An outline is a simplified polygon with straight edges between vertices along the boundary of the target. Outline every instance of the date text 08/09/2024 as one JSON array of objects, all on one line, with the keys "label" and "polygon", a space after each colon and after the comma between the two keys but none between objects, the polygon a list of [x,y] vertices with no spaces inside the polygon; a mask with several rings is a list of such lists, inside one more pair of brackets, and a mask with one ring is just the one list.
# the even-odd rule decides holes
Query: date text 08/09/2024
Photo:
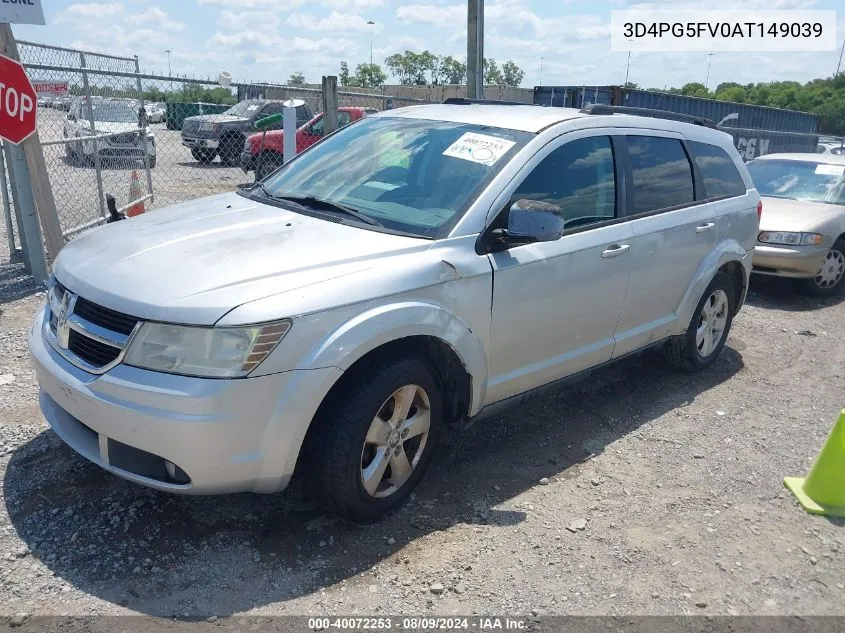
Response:
[{"label": "date text 08/09/2024", "polygon": [[349,617],[347,618],[309,618],[307,627],[314,631],[341,630],[389,630],[393,629],[418,631],[453,630],[525,630],[527,626],[526,621],[518,618],[501,617],[402,617],[398,618],[384,617]]}]

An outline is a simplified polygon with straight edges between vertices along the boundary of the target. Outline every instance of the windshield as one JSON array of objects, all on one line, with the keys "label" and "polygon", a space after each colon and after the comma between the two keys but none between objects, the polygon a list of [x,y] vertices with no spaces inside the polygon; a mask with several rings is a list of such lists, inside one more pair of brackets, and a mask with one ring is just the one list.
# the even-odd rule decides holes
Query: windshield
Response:
[{"label": "windshield", "polygon": [[92,106],[94,120],[102,122],[113,122],[138,123],[138,115],[133,109],[121,104],[96,104],[95,102]]},{"label": "windshield", "polygon": [[490,180],[531,137],[530,133],[477,125],[406,118],[368,117],[346,127],[322,141],[276,172],[263,183],[267,194],[273,197],[316,198],[353,209],[377,221],[385,228],[430,238],[444,237]]},{"label": "windshield", "polygon": [[261,102],[255,101],[242,101],[237,104],[224,111],[222,114],[227,115],[245,118],[248,118],[254,114],[261,106]]},{"label": "windshield", "polygon": [[760,195],[767,196],[839,204],[845,204],[845,164],[831,164],[806,161],[769,159],[751,161],[746,165]]}]

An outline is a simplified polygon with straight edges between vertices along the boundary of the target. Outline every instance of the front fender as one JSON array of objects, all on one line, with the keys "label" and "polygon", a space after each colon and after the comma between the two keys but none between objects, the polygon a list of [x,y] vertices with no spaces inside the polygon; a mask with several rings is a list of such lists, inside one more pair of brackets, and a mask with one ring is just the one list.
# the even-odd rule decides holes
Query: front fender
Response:
[{"label": "front fender", "polygon": [[387,343],[411,336],[431,336],[444,342],[455,352],[470,376],[471,384],[471,400],[468,413],[472,415],[480,409],[484,399],[487,380],[487,360],[482,342],[475,332],[461,319],[437,304],[419,301],[408,301],[400,303],[378,306],[364,312],[345,322],[321,339],[299,362],[299,367],[304,369],[328,367],[337,367],[345,371],[368,353]]},{"label": "front fender", "polygon": [[741,243],[734,239],[727,239],[718,244],[701,263],[679,305],[677,322],[682,330],[674,333],[682,334],[688,326],[700,299],[719,269],[726,264],[733,261],[742,265],[745,276],[745,287],[738,306],[743,304],[748,285],[748,279],[750,275],[752,252],[746,252]]}]

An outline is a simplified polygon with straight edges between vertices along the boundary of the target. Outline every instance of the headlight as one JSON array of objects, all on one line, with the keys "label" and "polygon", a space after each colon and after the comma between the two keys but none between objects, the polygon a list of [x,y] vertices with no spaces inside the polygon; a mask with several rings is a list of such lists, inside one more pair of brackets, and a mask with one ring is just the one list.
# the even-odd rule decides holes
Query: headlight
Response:
[{"label": "headlight", "polygon": [[817,245],[822,244],[823,236],[819,234],[813,233],[764,231],[759,234],[758,239],[761,243],[766,243],[786,245]]},{"label": "headlight", "polygon": [[267,324],[241,327],[205,327],[183,326],[146,322],[133,338],[124,360],[125,364],[161,372],[215,378],[229,378],[245,376],[263,361],[290,329],[290,320]]},{"label": "headlight", "polygon": [[202,122],[199,128],[201,130],[199,131],[217,132],[219,126],[217,123],[207,122]]}]

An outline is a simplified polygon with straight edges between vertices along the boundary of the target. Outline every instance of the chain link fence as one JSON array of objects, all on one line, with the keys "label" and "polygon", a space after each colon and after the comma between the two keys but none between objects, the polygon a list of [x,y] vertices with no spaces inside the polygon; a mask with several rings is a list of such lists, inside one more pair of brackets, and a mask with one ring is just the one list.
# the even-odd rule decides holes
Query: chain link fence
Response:
[{"label": "chain link fence", "polygon": [[[281,122],[262,137],[252,125],[260,118],[282,112],[282,101],[293,98],[305,101],[297,110],[297,152],[305,149],[321,138],[323,99],[321,86],[298,86],[268,83],[233,83],[225,87],[215,80],[141,73],[138,57],[120,57],[18,40],[19,55],[38,94],[38,128],[63,235],[69,240],[88,228],[106,222],[109,196],[114,198],[114,207],[129,214],[174,204],[214,194],[231,191],[282,164]],[[432,99],[388,95],[380,91],[339,91],[337,97],[340,126],[377,111],[428,102]],[[251,137],[260,139],[252,145],[247,141]]]}]

